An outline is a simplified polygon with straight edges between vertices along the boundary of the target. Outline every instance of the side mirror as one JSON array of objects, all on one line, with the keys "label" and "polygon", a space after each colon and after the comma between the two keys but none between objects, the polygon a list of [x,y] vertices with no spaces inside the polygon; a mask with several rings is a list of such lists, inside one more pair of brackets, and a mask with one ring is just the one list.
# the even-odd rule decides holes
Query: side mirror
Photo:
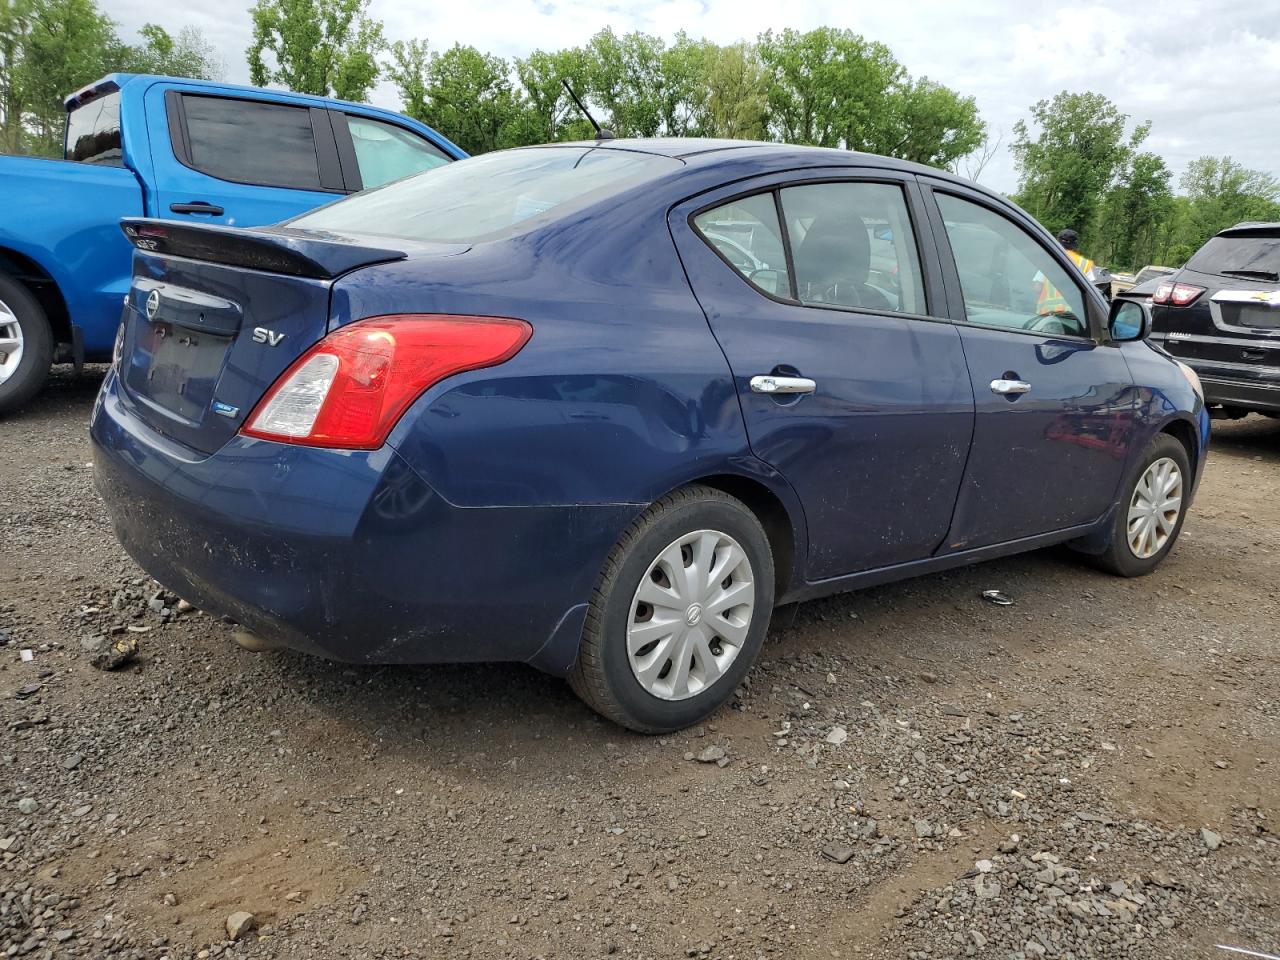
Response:
[{"label": "side mirror", "polygon": [[1112,302],[1110,312],[1108,326],[1111,339],[1119,342],[1145,339],[1151,332],[1152,319],[1150,309],[1147,304],[1133,300],[1121,299]]}]

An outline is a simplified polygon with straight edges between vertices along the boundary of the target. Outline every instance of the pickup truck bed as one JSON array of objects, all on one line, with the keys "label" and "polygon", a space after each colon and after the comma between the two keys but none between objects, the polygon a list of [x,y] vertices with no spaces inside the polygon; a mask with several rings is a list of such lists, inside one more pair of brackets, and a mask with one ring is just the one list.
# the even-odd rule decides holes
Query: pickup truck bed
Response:
[{"label": "pickup truck bed", "polygon": [[247,227],[278,222],[356,191],[466,156],[460,149],[432,129],[393,112],[322,98],[207,82],[115,73],[67,98],[66,160],[0,156],[5,202],[0,208],[0,414],[22,404],[40,390],[51,362],[90,362],[110,359],[131,270],[131,247],[118,226],[121,218],[143,216]]}]

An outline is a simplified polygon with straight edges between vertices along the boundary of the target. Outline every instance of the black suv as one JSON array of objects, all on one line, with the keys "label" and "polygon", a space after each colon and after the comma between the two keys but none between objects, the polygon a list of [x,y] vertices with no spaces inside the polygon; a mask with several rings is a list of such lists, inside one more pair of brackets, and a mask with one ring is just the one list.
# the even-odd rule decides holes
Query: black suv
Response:
[{"label": "black suv", "polygon": [[1280,223],[1241,223],[1214,236],[1178,271],[1160,281],[1152,294],[1153,338],[1172,355],[1190,365],[1200,377],[1211,413],[1218,418],[1237,418],[1254,411],[1280,417]]}]

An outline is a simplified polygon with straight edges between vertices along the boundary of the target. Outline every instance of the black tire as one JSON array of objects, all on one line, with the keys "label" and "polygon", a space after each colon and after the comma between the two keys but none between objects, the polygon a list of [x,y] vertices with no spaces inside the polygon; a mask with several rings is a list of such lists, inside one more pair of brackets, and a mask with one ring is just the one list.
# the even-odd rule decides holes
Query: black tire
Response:
[{"label": "black tire", "polygon": [[[1097,564],[1106,571],[1125,577],[1143,576],[1153,571],[1171,551],[1178,538],[1186,516],[1193,479],[1186,449],[1178,440],[1168,434],[1160,433],[1151,441],[1121,487],[1121,495],[1113,522],[1110,541],[1107,550],[1096,558]],[[1164,458],[1174,461],[1180,471],[1182,480],[1181,507],[1172,530],[1164,544],[1150,557],[1140,557],[1130,548],[1128,536],[1128,515],[1138,484],[1151,465]]]},{"label": "black tire", "polygon": [[[0,414],[11,412],[24,404],[39,392],[47,379],[54,352],[54,343],[51,329],[43,309],[25,287],[7,276],[0,275],[0,302],[16,316],[23,340],[23,352],[18,367],[9,378],[0,384]],[[6,312],[0,310],[0,324]]]},{"label": "black tire", "polygon": [[[713,488],[694,486],[674,492],[655,503],[629,526],[606,560],[589,605],[579,656],[568,678],[573,690],[589,707],[619,725],[640,733],[655,734],[678,730],[705,719],[730,697],[756,659],[768,629],[774,598],[774,563],[767,536],[753,513],[739,500]],[[632,613],[632,603],[641,582],[661,553],[684,535],[707,529],[728,535],[741,547],[750,563],[755,602],[742,647],[720,676],[701,691],[685,699],[667,700],[648,692],[633,672],[627,653],[627,632]]]}]

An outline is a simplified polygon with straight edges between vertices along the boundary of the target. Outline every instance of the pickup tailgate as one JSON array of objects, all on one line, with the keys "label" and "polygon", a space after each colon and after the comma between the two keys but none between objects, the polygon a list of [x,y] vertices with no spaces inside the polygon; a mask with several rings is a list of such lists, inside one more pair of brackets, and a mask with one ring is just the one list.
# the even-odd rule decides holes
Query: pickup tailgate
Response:
[{"label": "pickup tailgate", "polygon": [[327,334],[330,324],[330,290],[336,277],[365,265],[404,258],[405,253],[282,233],[182,225],[131,219],[122,226],[135,247],[133,280],[125,303],[119,371],[127,404],[154,429],[199,454],[212,454],[234,436],[261,397],[292,361]]}]

